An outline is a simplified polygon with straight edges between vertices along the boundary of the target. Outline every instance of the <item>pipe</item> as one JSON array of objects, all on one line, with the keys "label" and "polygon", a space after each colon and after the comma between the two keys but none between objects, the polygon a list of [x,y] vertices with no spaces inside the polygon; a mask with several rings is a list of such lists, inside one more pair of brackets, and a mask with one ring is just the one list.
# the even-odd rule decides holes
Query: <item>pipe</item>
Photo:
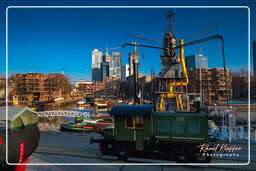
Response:
[{"label": "pipe", "polygon": [[173,85],[178,86],[185,86],[189,83],[187,71],[185,62],[184,57],[184,40],[182,39],[180,39],[180,58],[182,69],[182,74],[184,78],[184,81],[182,82],[175,82],[175,84]]}]

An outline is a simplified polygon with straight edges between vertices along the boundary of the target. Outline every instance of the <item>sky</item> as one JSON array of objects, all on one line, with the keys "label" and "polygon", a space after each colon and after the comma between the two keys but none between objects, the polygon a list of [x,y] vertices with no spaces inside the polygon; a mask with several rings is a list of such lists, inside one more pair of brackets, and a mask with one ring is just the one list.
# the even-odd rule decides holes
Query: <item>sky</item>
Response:
[{"label": "sky", "polygon": [[[26,73],[30,72],[51,73],[61,73],[61,69],[66,67],[65,74],[70,77],[72,81],[80,79],[91,80],[91,53],[93,49],[99,49],[104,52],[106,48],[120,47],[125,43],[129,43],[135,41],[140,44],[152,45],[161,47],[163,45],[133,38],[128,36],[128,34],[133,34],[161,41],[165,32],[167,31],[167,20],[164,14],[171,10],[175,13],[173,21],[175,36],[178,38],[186,38],[211,26],[217,23],[218,27],[187,41],[188,42],[216,34],[223,35],[225,42],[225,51],[227,62],[227,67],[234,71],[243,68],[248,68],[248,8],[208,8],[204,9],[200,8],[118,8],[34,8],[9,8],[8,13],[8,71],[9,75],[13,73]],[[223,67],[221,52],[221,44],[219,40],[213,40],[208,42],[185,48],[185,56],[200,53],[199,49],[203,48],[203,55],[208,56],[209,67]],[[140,73],[149,74],[152,68],[159,73],[161,64],[161,50],[142,48],[138,48],[140,58],[139,63],[139,67]],[[128,53],[133,51],[132,47],[114,49],[122,53],[122,60],[123,64],[128,63]],[[1,51],[1,60],[0,75],[5,75],[5,53]],[[3,51],[5,47],[5,41],[1,38],[0,47]],[[254,32],[250,37],[255,40]],[[34,5],[28,2],[24,5]],[[6,24],[2,22],[0,26]],[[0,27],[0,31],[4,28]]]}]

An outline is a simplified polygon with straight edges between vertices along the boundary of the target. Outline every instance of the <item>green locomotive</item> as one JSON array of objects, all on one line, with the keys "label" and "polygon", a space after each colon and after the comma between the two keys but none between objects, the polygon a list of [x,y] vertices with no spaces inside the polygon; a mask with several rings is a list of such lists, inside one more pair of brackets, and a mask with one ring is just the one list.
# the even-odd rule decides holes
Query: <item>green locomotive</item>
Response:
[{"label": "green locomotive", "polygon": [[118,105],[112,108],[111,114],[114,118],[114,127],[105,129],[103,133],[103,137],[100,139],[91,138],[91,143],[100,143],[100,149],[104,155],[113,155],[117,156],[121,159],[126,159],[130,156],[136,156],[143,155],[143,157],[150,156],[171,159],[182,162],[209,162],[211,157],[204,156],[200,151],[199,146],[205,143],[208,143],[208,120],[207,113],[191,112],[173,112],[153,111],[153,105]]}]

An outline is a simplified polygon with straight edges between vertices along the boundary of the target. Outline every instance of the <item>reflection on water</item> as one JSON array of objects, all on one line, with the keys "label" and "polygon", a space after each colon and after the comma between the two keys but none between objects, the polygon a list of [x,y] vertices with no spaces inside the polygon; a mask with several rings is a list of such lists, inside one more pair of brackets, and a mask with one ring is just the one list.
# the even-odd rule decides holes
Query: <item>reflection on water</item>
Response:
[{"label": "reflection on water", "polygon": [[40,131],[59,131],[60,127],[60,122],[52,122],[44,121],[40,121],[38,125]]}]

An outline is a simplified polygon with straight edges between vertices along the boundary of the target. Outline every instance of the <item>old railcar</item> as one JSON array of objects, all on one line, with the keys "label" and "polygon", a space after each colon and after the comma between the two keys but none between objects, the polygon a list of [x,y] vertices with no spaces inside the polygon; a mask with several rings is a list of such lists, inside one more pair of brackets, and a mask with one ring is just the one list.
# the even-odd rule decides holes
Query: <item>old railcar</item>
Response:
[{"label": "old railcar", "polygon": [[199,146],[205,143],[208,143],[208,122],[207,113],[195,112],[177,112],[153,111],[153,105],[116,105],[110,112],[114,117],[114,127],[105,129],[101,139],[97,139],[91,138],[91,143],[100,143],[100,149],[104,155],[115,155],[122,159],[126,159],[130,156],[154,156],[154,158],[164,158],[173,159],[180,162],[209,162],[210,158],[201,154]]}]

